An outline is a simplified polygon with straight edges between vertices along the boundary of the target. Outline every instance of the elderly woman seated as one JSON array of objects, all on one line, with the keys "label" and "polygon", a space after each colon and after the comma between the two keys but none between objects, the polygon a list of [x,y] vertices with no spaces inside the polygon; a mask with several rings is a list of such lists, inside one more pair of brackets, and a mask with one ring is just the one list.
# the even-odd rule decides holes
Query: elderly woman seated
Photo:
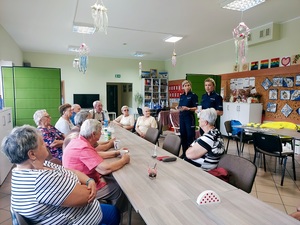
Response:
[{"label": "elderly woman seated", "polygon": [[63,155],[62,147],[64,139],[64,135],[57,129],[53,126],[51,124],[51,118],[47,111],[45,109],[41,109],[36,111],[33,116],[34,122],[36,123],[37,127],[41,132],[43,137],[44,142],[46,143],[46,147],[47,147],[51,154],[47,159],[50,160],[52,154],[52,157],[59,159],[61,162],[62,158],[62,153]]},{"label": "elderly woman seated", "polygon": [[121,115],[112,122],[128,130],[132,130],[134,126],[135,120],[134,121],[134,116],[129,114],[129,109],[127,105],[124,105],[121,109],[122,115]]},{"label": "elderly woman seated", "polygon": [[208,171],[217,167],[219,161],[221,157],[225,152],[224,143],[220,132],[214,125],[217,118],[217,111],[213,108],[207,108],[209,109],[202,110],[199,114],[199,125],[205,133],[203,135],[193,142],[186,152],[186,156],[185,160],[191,163],[196,166],[200,167],[204,170]]},{"label": "elderly woman seated", "polygon": [[101,204],[95,199],[97,191],[95,181],[79,171],[66,169],[59,165],[46,161],[48,153],[41,134],[39,130],[29,125],[14,128],[10,134],[3,139],[1,149],[11,162],[17,165],[12,171],[11,202],[12,215],[15,216],[15,212],[30,220],[30,224],[111,224],[117,225],[120,221],[118,210],[114,206]]},{"label": "elderly woman seated", "polygon": [[143,116],[138,117],[136,124],[136,128],[135,129],[139,136],[143,137],[144,138],[147,131],[149,127],[156,128],[157,128],[157,123],[155,119],[155,118],[150,115],[150,108],[148,107],[144,107],[143,110]]}]

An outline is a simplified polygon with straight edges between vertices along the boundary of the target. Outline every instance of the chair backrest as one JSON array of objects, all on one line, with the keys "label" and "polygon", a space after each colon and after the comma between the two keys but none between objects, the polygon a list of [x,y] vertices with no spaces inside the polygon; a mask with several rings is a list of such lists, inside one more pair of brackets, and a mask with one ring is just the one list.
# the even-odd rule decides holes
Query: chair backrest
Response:
[{"label": "chair backrest", "polygon": [[250,193],[254,182],[257,170],[257,167],[250,161],[249,160],[242,157],[236,156],[237,155],[224,154],[220,160],[218,166],[219,167],[221,167],[225,169],[229,172],[229,183],[234,186],[248,193]]},{"label": "chair backrest", "polygon": [[143,116],[143,112],[142,108],[137,108],[137,111],[140,116]]},{"label": "chair backrest", "polygon": [[158,140],[159,136],[159,130],[156,128],[149,127],[145,135],[145,139],[154,144],[156,144]]},{"label": "chair backrest", "polygon": [[163,142],[163,144],[162,148],[171,153],[177,156],[179,156],[179,154],[181,146],[181,138],[175,134],[169,133],[165,138]]},{"label": "chair backrest", "polygon": [[11,208],[10,211],[11,209],[12,219],[13,225],[29,225],[31,224],[29,220],[18,213],[16,212]]},{"label": "chair backrest", "polygon": [[163,131],[163,127],[160,121],[156,121],[157,123],[157,128],[159,131],[159,135],[162,135]]},{"label": "chair backrest", "polygon": [[232,135],[232,133],[231,120],[227,120],[229,121],[225,121],[224,124],[226,132],[228,136],[231,135]]},{"label": "chair backrest", "polygon": [[282,151],[282,144],[281,139],[279,136],[275,135],[260,133],[256,132],[258,133],[253,133],[253,143],[255,151],[258,151],[267,154],[271,155],[273,154],[277,155],[281,153]]}]

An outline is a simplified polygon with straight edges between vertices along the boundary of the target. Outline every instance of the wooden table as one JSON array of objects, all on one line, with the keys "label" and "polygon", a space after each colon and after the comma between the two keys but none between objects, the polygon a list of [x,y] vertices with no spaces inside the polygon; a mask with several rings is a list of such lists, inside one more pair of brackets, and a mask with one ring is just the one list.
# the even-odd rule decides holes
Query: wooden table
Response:
[{"label": "wooden table", "polygon": [[[271,222],[274,224],[298,224],[298,221],[278,210],[271,207],[248,194],[241,191],[227,183],[188,163],[179,158],[174,162],[165,163],[151,157],[154,148],[153,144],[119,127],[115,127],[115,131],[114,135],[121,140],[121,147],[128,147],[131,158],[130,164],[113,173],[113,175],[126,195],[134,208],[142,217],[148,225],[167,224],[259,224]],[[221,198],[221,203],[212,205],[200,206],[196,203],[197,195],[206,190],[214,190]],[[148,177],[147,168],[157,163],[157,175],[156,179],[152,180]],[[157,147],[157,156],[168,155],[172,155],[159,147]]]}]

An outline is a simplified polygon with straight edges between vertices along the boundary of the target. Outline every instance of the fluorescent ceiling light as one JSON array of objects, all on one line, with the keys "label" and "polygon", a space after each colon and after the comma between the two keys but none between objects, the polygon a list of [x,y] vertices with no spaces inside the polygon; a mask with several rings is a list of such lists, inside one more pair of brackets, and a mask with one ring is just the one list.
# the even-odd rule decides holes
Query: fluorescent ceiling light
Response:
[{"label": "fluorescent ceiling light", "polygon": [[68,51],[73,52],[79,52],[79,48],[81,47],[78,46],[68,46]]},{"label": "fluorescent ceiling light", "polygon": [[93,25],[83,24],[73,24],[73,32],[81,33],[86,34],[94,34],[94,33],[96,29]]},{"label": "fluorescent ceiling light", "polygon": [[172,36],[168,38],[163,41],[168,42],[174,43],[182,39],[184,37],[176,36]]},{"label": "fluorescent ceiling light", "polygon": [[266,1],[264,0],[220,0],[220,4],[222,8],[233,10],[242,11],[244,11],[260,4]]},{"label": "fluorescent ceiling light", "polygon": [[138,57],[143,57],[148,53],[142,52],[135,52],[134,51],[133,56]]}]

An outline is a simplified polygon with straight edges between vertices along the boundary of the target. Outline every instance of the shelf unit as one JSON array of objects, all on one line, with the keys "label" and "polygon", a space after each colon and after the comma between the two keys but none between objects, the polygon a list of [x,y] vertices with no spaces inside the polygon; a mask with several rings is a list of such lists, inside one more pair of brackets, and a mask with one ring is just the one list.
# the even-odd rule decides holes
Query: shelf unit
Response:
[{"label": "shelf unit", "polygon": [[168,78],[142,78],[143,94],[143,106],[146,106],[152,109],[160,108],[163,104],[163,106],[168,106]]}]

